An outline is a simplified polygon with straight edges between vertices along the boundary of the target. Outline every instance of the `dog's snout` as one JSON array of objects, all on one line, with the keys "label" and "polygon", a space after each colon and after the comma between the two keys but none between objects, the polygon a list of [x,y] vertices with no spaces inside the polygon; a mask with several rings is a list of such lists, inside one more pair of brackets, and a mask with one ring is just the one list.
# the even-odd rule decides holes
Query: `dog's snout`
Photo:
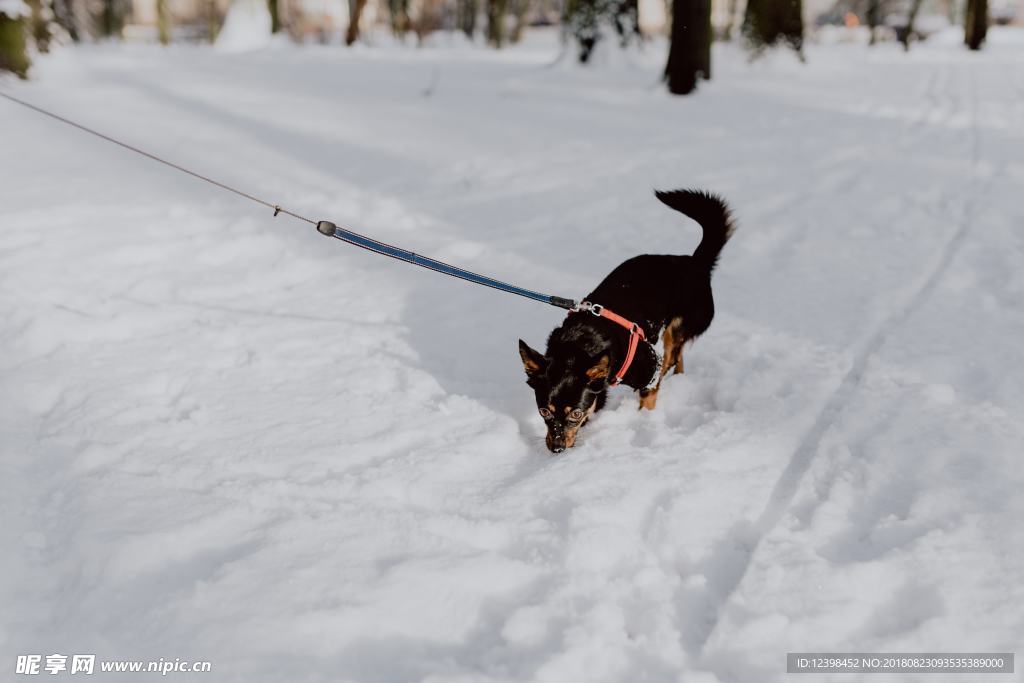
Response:
[{"label": "dog's snout", "polygon": [[564,452],[567,447],[567,441],[564,434],[557,430],[555,433],[549,432],[546,439],[546,445],[550,451],[556,454]]}]

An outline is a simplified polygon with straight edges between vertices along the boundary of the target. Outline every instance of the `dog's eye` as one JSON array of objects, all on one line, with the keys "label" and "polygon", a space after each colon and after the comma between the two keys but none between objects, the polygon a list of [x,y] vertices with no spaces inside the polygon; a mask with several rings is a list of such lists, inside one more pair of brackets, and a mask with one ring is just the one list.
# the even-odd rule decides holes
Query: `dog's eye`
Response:
[{"label": "dog's eye", "polygon": [[578,421],[582,419],[585,413],[580,409],[574,409],[568,416],[570,420],[574,421]]},{"label": "dog's eye", "polygon": [[539,408],[539,412],[542,417],[546,419],[551,419],[552,415],[551,411],[546,408]]}]

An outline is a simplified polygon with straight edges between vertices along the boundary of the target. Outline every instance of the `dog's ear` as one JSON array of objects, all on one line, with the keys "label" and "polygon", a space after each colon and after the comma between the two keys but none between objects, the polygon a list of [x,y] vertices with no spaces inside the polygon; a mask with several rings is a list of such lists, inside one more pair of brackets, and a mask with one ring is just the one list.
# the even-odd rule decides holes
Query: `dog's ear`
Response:
[{"label": "dog's ear", "polygon": [[596,363],[586,371],[587,377],[593,380],[596,379],[603,379],[609,377],[609,367],[610,359],[608,354],[604,354]]},{"label": "dog's ear", "polygon": [[524,367],[526,374],[530,376],[537,374],[546,366],[547,360],[542,354],[528,346],[521,338],[519,341],[519,351]]}]

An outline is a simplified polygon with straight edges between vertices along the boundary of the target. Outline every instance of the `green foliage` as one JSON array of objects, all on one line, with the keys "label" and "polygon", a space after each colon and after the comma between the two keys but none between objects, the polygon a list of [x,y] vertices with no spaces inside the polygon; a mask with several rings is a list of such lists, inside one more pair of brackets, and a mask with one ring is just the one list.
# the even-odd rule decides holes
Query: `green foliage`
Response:
[{"label": "green foliage", "polygon": [[22,79],[27,78],[27,73],[30,66],[30,61],[27,55],[26,37],[27,31],[25,17],[11,17],[0,11],[0,71],[7,71],[12,72]]},{"label": "green foliage", "polygon": [[743,26],[743,34],[755,57],[768,48],[782,42],[789,44],[802,57],[803,35],[803,25],[801,0],[748,0]]}]

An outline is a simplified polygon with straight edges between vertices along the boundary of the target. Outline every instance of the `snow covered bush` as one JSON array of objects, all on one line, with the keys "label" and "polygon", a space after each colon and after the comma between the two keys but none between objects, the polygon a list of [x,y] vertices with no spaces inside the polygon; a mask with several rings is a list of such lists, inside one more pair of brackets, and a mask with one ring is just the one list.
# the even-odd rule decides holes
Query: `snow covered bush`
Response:
[{"label": "snow covered bush", "polygon": [[578,46],[578,55],[580,63],[587,63],[596,45],[604,36],[604,32],[611,28],[617,33],[623,46],[629,43],[630,39],[639,35],[638,13],[636,0],[568,0],[565,7],[565,28],[567,33],[575,38]]},{"label": "snow covered bush", "polygon": [[27,78],[30,61],[27,55],[26,36],[26,22],[28,15],[28,9],[21,0],[0,0],[0,71],[6,71],[13,72],[21,78]]},{"label": "snow covered bush", "polygon": [[748,0],[743,25],[743,34],[755,57],[768,48],[782,42],[787,43],[802,57],[804,27],[802,16],[802,0]]}]

